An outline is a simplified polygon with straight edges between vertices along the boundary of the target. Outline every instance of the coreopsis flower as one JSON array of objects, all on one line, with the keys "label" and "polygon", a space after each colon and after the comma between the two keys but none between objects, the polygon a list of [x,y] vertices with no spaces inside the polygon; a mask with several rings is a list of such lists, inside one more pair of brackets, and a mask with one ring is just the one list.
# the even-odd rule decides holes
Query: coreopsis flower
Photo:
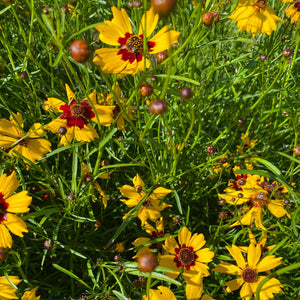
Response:
[{"label": "coreopsis flower", "polygon": [[[137,206],[143,199],[143,203],[138,210],[134,216],[139,218],[141,221],[141,225],[144,226],[147,219],[149,219],[154,222],[161,217],[161,211],[168,207],[173,206],[161,201],[165,196],[173,191],[162,187],[156,188],[145,200],[144,198],[146,195],[145,184],[137,173],[133,180],[134,187],[128,185],[124,185],[123,187],[119,188],[122,195],[123,196],[130,199],[121,199],[121,201],[131,208]],[[122,219],[126,219],[133,210],[132,208]]]},{"label": "coreopsis flower", "polygon": [[167,238],[163,246],[166,252],[160,258],[159,265],[173,270],[173,272],[166,273],[166,275],[174,279],[176,279],[183,269],[184,280],[186,281],[186,295],[187,299],[198,299],[202,296],[203,286],[202,278],[210,275],[208,269],[210,268],[205,264],[211,262],[215,253],[208,248],[203,248],[206,242],[203,234],[192,234],[185,226],[178,234],[179,246],[176,240],[172,237]]},{"label": "coreopsis flower", "polygon": [[240,0],[236,8],[233,12],[229,18],[235,20],[240,31],[243,30],[249,32],[254,36],[259,33],[271,35],[271,32],[277,29],[276,22],[283,22],[283,20],[275,15],[275,10],[267,4],[267,0]]},{"label": "coreopsis flower", "polygon": [[219,160],[220,161],[216,161],[211,165],[211,169],[213,173],[210,177],[210,179],[213,179],[224,170],[225,170],[229,171],[231,167],[227,160],[228,156],[226,155]]},{"label": "coreopsis flower", "polygon": [[244,154],[247,150],[252,149],[255,145],[257,141],[257,139],[252,139],[249,137],[249,133],[244,134],[243,132],[241,135],[242,145],[238,145],[236,151],[240,154]]},{"label": "coreopsis flower", "polygon": [[[261,247],[251,243],[248,248],[247,255],[247,260],[245,260],[240,248],[234,245],[231,247],[225,246],[237,263],[237,266],[226,262],[220,263],[212,271],[236,275],[240,277],[225,283],[227,287],[225,292],[231,292],[240,288],[240,295],[242,299],[247,300],[252,299],[253,293],[256,299],[256,290],[259,283],[267,276],[259,275],[259,273],[268,271],[280,265],[282,257],[275,257],[275,255],[271,255],[261,256]],[[282,286],[279,280],[272,278],[265,283],[260,291],[260,299],[263,300],[273,299],[273,294],[282,292],[281,288]]]},{"label": "coreopsis flower", "polygon": [[26,291],[23,295],[21,299],[22,300],[40,300],[40,296],[36,296],[36,292],[38,288],[39,287],[36,287],[30,290],[31,291]]},{"label": "coreopsis flower", "polygon": [[[13,287],[10,283],[5,276],[1,276],[0,279],[0,298],[1,300],[16,299],[18,298],[15,293],[16,292],[16,288]],[[20,279],[16,276],[9,276],[9,280],[15,285],[18,285],[22,280]]]},{"label": "coreopsis flower", "polygon": [[[111,105],[112,102],[114,106],[113,113],[113,117],[118,119],[117,120],[117,126],[118,130],[122,130],[126,133],[125,125],[125,121],[129,119],[132,120],[135,118],[133,116],[134,106],[129,105],[128,107],[125,102],[121,97],[121,90],[118,84],[119,83],[117,83],[114,89],[114,95],[112,92],[108,94],[109,95],[105,98],[103,94],[100,94],[100,98],[99,103],[102,105]],[[114,100],[114,96],[119,99],[119,104]],[[122,107],[127,113],[127,115],[123,112]]]},{"label": "coreopsis flower", "polygon": [[23,129],[24,126],[22,114],[18,113],[10,116],[10,121],[4,118],[0,120],[0,147],[7,149],[10,149],[9,154],[17,156],[16,152],[20,153],[23,156],[29,160],[33,163],[43,157],[43,155],[51,151],[51,143],[47,140],[42,138],[46,133],[41,127],[43,126],[39,123],[35,123],[26,134]]},{"label": "coreopsis flower", "polygon": [[[110,198],[110,197],[106,195],[106,194],[102,189],[98,182],[97,181],[93,179],[93,175],[90,170],[88,166],[84,163],[82,163],[82,170],[83,170],[82,174],[82,178],[83,182],[86,182],[93,181],[93,188],[96,189],[100,196],[99,197],[102,201],[103,204],[106,209],[108,201]],[[108,172],[100,175],[99,178],[108,179],[110,178],[109,174],[112,172]],[[92,200],[94,201],[94,197]]]},{"label": "coreopsis flower", "polygon": [[[162,216],[157,222],[156,220],[156,229],[149,223],[146,220],[145,225],[145,230],[150,236],[151,234],[151,238],[141,237],[137,238],[132,244],[136,247],[139,247],[148,242],[154,239],[156,239],[164,236],[164,224]],[[161,241],[160,243],[154,243],[150,245],[140,248],[133,258],[137,258],[138,257],[143,253],[150,252],[156,249],[158,252],[158,259],[162,252],[162,245]]]},{"label": "coreopsis flower", "polygon": [[18,193],[13,194],[19,185],[20,181],[18,180],[14,171],[12,174],[8,176],[4,173],[0,178],[0,247],[5,248],[11,248],[12,244],[12,238],[10,232],[18,236],[23,237],[23,232],[28,232],[26,224],[18,217],[13,213],[24,213],[29,211],[28,206],[31,204],[32,198],[29,196],[27,191],[22,191]]},{"label": "coreopsis flower", "polygon": [[230,227],[241,225],[250,225],[255,223],[256,227],[261,228],[259,229],[268,230],[264,226],[262,222],[262,214],[266,207],[275,217],[280,218],[286,215],[290,219],[290,215],[284,208],[284,200],[274,200],[270,198],[267,191],[259,187],[257,189],[249,190],[244,190],[241,192],[237,191],[234,198],[240,201],[245,203],[244,210],[246,213],[242,216],[241,216],[239,220],[229,226]]},{"label": "coreopsis flower", "polygon": [[59,117],[45,126],[45,129],[49,130],[54,133],[60,134],[61,138],[59,145],[67,145],[72,143],[73,138],[80,142],[89,142],[99,137],[95,129],[89,121],[99,122],[102,126],[110,126],[113,121],[113,112],[114,106],[104,106],[97,104],[96,97],[96,91],[94,91],[85,99],[78,103],[74,94],[71,90],[67,83],[66,86],[67,98],[69,103],[68,104],[61,100],[56,98],[48,98],[44,105],[44,110],[61,113]]},{"label": "coreopsis flower", "polygon": [[[103,48],[95,51],[96,55],[93,61],[96,64],[100,65],[103,72],[118,74],[121,76],[128,74],[135,75],[139,70],[143,70],[150,67],[150,61],[145,55],[158,53],[163,51],[169,49],[172,44],[177,43],[180,32],[169,30],[171,26],[165,26],[151,38],[150,37],[155,29],[158,22],[159,16],[152,8],[144,14],[140,24],[138,33],[133,33],[129,18],[125,10],[112,7],[113,19],[110,21],[104,21],[105,25],[99,25],[95,27],[100,33],[98,38],[104,43],[112,46],[116,46],[119,48]],[[144,43],[144,37],[146,40]],[[146,44],[146,50],[144,47]]]}]

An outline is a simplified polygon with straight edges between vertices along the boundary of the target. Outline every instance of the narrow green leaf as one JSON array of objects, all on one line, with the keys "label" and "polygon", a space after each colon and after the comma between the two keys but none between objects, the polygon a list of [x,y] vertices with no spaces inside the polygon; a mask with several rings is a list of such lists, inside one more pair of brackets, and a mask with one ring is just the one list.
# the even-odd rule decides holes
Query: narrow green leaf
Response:
[{"label": "narrow green leaf", "polygon": [[118,299],[123,300],[129,300],[129,299],[119,292],[115,290],[113,290],[111,291],[115,294],[114,295],[118,297]]}]

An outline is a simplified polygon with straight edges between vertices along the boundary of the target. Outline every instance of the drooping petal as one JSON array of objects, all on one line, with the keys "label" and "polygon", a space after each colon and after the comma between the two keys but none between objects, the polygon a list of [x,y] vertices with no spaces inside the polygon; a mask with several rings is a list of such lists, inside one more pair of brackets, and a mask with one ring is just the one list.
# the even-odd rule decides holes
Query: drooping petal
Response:
[{"label": "drooping petal", "polygon": [[36,138],[43,137],[46,133],[41,127],[43,126],[39,123],[35,123],[28,131],[28,133],[32,133],[29,136],[29,138]]},{"label": "drooping petal", "polygon": [[156,188],[153,192],[152,191],[151,198],[154,199],[161,200],[162,199],[167,195],[172,192],[172,190],[161,187]]},{"label": "drooping petal", "polygon": [[27,227],[23,220],[13,214],[7,213],[6,215],[8,220],[3,222],[8,228],[12,233],[18,236],[23,237],[23,233],[26,232],[28,232]]},{"label": "drooping petal", "polygon": [[66,128],[67,126],[67,121],[66,119],[62,119],[58,118],[49,123],[44,127],[44,129],[49,130],[53,133],[58,133],[59,128],[64,127]]},{"label": "drooping petal", "polygon": [[249,283],[247,282],[245,282],[240,291],[240,295],[242,299],[249,300],[251,299],[253,294]]},{"label": "drooping petal", "polygon": [[286,215],[286,216],[290,218],[290,216],[288,212],[284,209],[284,201],[282,200],[271,200],[268,204],[268,208],[271,212],[272,214],[278,218],[280,218]]},{"label": "drooping petal", "polygon": [[242,270],[237,266],[226,262],[225,262],[218,264],[213,270],[213,271],[223,273],[238,275],[240,275],[242,274]]},{"label": "drooping petal", "polygon": [[36,292],[38,288],[39,287],[36,287],[30,290],[31,291],[26,291],[23,295],[21,299],[22,300],[39,300],[40,298],[40,296],[36,296]]},{"label": "drooping petal", "polygon": [[211,262],[213,257],[214,257],[214,252],[212,251],[208,248],[203,248],[199,250],[196,253],[196,254],[198,257],[196,260],[199,262],[206,263]]},{"label": "drooping petal", "polygon": [[10,148],[14,142],[15,143],[18,139],[17,138],[1,135],[0,136],[0,147],[6,149]]},{"label": "drooping petal", "polygon": [[5,248],[11,248],[13,243],[12,238],[9,232],[3,223],[0,223],[0,247]]},{"label": "drooping petal", "polygon": [[163,267],[174,270],[172,271],[174,272],[166,272],[165,274],[171,278],[176,279],[180,273],[181,269],[182,268],[178,268],[176,262],[174,262],[175,255],[163,255],[160,257],[159,264],[162,268]]},{"label": "drooping petal", "polygon": [[194,275],[193,281],[187,283],[186,286],[186,299],[189,300],[195,300],[200,299],[201,296],[203,292],[203,283],[201,273],[199,272],[195,277]]},{"label": "drooping petal", "polygon": [[231,292],[240,288],[240,287],[244,282],[245,281],[241,278],[236,278],[236,279],[229,281],[225,283],[227,287],[226,290],[226,292]]}]

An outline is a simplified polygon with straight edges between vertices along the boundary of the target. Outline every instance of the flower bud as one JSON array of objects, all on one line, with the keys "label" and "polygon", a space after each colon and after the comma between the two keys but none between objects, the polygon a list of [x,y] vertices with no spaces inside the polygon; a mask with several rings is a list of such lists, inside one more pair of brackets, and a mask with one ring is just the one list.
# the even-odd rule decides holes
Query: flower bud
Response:
[{"label": "flower bud", "polygon": [[138,258],[138,267],[140,271],[145,272],[152,272],[155,268],[157,264],[157,262],[156,258],[154,254],[150,252],[149,252],[141,254]]},{"label": "flower bud", "polygon": [[164,100],[160,99],[156,99],[155,101],[150,104],[149,109],[152,114],[156,115],[163,114],[167,109],[167,102]]},{"label": "flower bud", "polygon": [[72,42],[69,49],[70,50],[70,54],[75,61],[81,63],[82,63],[87,61],[91,53],[91,51],[90,46],[88,42],[84,40],[76,40]]}]

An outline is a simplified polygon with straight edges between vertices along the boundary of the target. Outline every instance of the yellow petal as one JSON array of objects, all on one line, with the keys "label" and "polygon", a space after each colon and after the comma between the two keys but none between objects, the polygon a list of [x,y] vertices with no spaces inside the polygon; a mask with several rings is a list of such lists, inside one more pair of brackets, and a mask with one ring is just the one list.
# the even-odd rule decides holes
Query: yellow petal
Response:
[{"label": "yellow petal", "polygon": [[46,99],[48,100],[44,102],[43,105],[43,109],[48,111],[57,112],[62,112],[62,110],[60,110],[60,106],[67,104],[61,100],[56,98],[50,98],[52,97]]},{"label": "yellow petal", "polygon": [[181,269],[180,267],[179,269],[174,261],[175,256],[173,255],[164,255],[160,257],[159,264],[162,267],[168,268],[173,270],[173,272],[166,272],[165,274],[169,277],[175,279],[177,278],[180,273]]},{"label": "yellow petal", "polygon": [[28,196],[28,192],[27,191],[23,191],[13,195],[7,199],[5,200],[9,205],[7,209],[8,212],[17,213],[24,213],[29,211],[28,205],[29,207],[30,203],[31,205],[32,197]]},{"label": "yellow petal", "polygon": [[3,223],[0,223],[0,247],[5,248],[11,248],[12,246],[12,238],[9,232],[6,228]]},{"label": "yellow petal", "polygon": [[191,238],[189,246],[192,246],[193,247],[193,251],[195,252],[202,248],[205,244],[206,242],[204,238],[204,235],[202,234],[193,234],[192,238]]},{"label": "yellow petal", "polygon": [[193,282],[189,283],[186,284],[186,299],[189,300],[199,300],[203,292],[203,283],[201,273],[198,273],[194,278]]},{"label": "yellow petal", "polygon": [[99,39],[104,43],[110,45],[116,46],[120,46],[119,39],[119,38],[123,38],[125,37],[125,33],[123,29],[118,27],[114,22],[110,21],[104,21],[105,25],[99,25],[95,27],[100,33],[99,35]]},{"label": "yellow petal", "polygon": [[240,268],[235,265],[225,262],[218,264],[213,270],[213,271],[223,273],[229,274],[240,275],[242,274],[242,270]]},{"label": "yellow petal", "polygon": [[155,43],[155,45],[151,50],[150,54],[153,54],[161,52],[170,48],[172,44],[174,44],[178,43],[178,38],[180,34],[180,32],[172,30],[167,31],[169,28],[169,26],[165,26],[156,34],[154,36],[150,41]]},{"label": "yellow petal", "polygon": [[47,133],[41,128],[43,126],[39,123],[35,123],[29,130],[28,133],[32,133],[29,136],[29,138],[38,138],[43,136]]},{"label": "yellow petal", "polygon": [[[69,128],[67,128],[67,130],[66,134],[61,136],[61,139],[59,144],[58,145],[58,146],[62,145],[66,146],[72,143],[73,139],[74,139],[75,131],[75,127],[73,126]],[[65,119],[64,121],[67,123],[67,122]],[[65,127],[68,125],[64,126]]]},{"label": "yellow petal", "polygon": [[225,283],[227,287],[226,289],[226,293],[227,291],[228,293],[235,290],[239,289],[240,287],[244,282],[242,278],[236,278],[236,279],[229,281]]},{"label": "yellow petal", "polygon": [[8,228],[12,233],[18,236],[23,237],[23,232],[28,232],[26,224],[18,217],[12,214],[8,213],[6,215],[8,220],[3,222]]},{"label": "yellow petal", "polygon": [[143,16],[141,20],[141,23],[139,29],[139,35],[144,34],[146,33],[146,37],[149,37],[155,29],[156,26],[159,18],[159,15],[154,12],[153,8],[152,8],[146,12]]},{"label": "yellow petal", "polygon": [[247,256],[248,265],[251,269],[255,270],[257,262],[258,262],[261,257],[261,249],[260,245],[255,246],[255,244],[251,243],[249,246]]},{"label": "yellow petal", "polygon": [[232,248],[226,246],[227,250],[229,251],[232,256],[236,261],[238,265],[241,269],[245,269],[246,267],[246,263],[242,255],[241,251],[238,246],[232,245]]},{"label": "yellow petal", "polygon": [[88,123],[87,125],[86,125],[82,128],[75,126],[74,131],[74,135],[76,140],[82,142],[88,142],[92,141],[96,138],[100,138],[99,137],[95,129],[92,125]]},{"label": "yellow petal", "polygon": [[120,188],[119,188],[122,195],[122,196],[126,197],[130,199],[140,200],[143,196],[138,193],[137,192],[135,188],[131,186],[127,185],[125,185]]},{"label": "yellow petal", "polygon": [[130,21],[126,11],[122,8],[121,10],[117,9],[119,8],[113,7],[111,9],[113,13],[114,18],[112,20],[113,23],[116,24],[123,32],[125,37],[125,33],[132,33],[132,31]]},{"label": "yellow petal", "polygon": [[184,244],[187,246],[191,245],[190,244],[191,233],[188,229],[187,227],[183,227],[181,231],[178,234],[178,239],[181,246]]},{"label": "yellow petal", "polygon": [[0,134],[3,135],[4,135],[17,139],[22,135],[22,132],[20,128],[16,125],[6,119],[1,119],[0,122]]},{"label": "yellow petal", "polygon": [[165,244],[163,246],[165,250],[168,254],[172,254],[176,255],[175,250],[175,248],[179,248],[179,247],[176,241],[173,237],[170,237],[165,240]]},{"label": "yellow petal", "polygon": [[11,145],[17,141],[19,139],[16,137],[12,137],[1,135],[0,136],[0,147],[3,148],[7,149],[11,147]]},{"label": "yellow petal", "polygon": [[34,287],[36,288],[29,290],[31,291],[26,291],[23,295],[21,299],[22,300],[39,300],[40,298],[40,296],[36,297],[36,292],[38,288],[39,287]]},{"label": "yellow petal", "polygon": [[152,191],[151,198],[159,200],[163,199],[165,196],[172,192],[172,190],[161,187],[156,188],[153,192]]},{"label": "yellow petal", "polygon": [[70,103],[72,100],[76,100],[76,96],[75,95],[70,88],[68,84],[65,84],[67,94],[67,98]]},{"label": "yellow petal", "polygon": [[268,204],[268,208],[271,212],[272,214],[278,218],[280,218],[286,215],[290,218],[290,216],[288,212],[284,209],[284,201],[282,200],[271,200]]},{"label": "yellow petal", "polygon": [[121,55],[118,55],[119,49],[111,48],[102,48],[95,51],[96,56],[94,57],[93,62],[98,65],[100,65],[101,68],[103,72],[109,74],[114,73],[112,74],[117,74],[125,70],[128,64],[128,61],[123,61],[121,57]]},{"label": "yellow petal", "polygon": [[12,175],[7,176],[6,174],[1,175],[0,180],[0,192],[3,194],[4,198],[5,199],[6,199],[16,190],[19,185],[20,181],[18,179],[17,181],[16,172],[14,171],[10,174]]},{"label": "yellow petal", "polygon": [[242,299],[248,300],[248,299],[250,300],[252,298],[252,294],[253,294],[249,283],[247,282],[245,282],[240,291],[240,295]]},{"label": "yellow petal", "polygon": [[49,123],[44,127],[44,129],[49,130],[53,133],[58,133],[59,128],[64,127],[66,128],[67,126],[67,121],[66,119],[62,119],[58,118]]},{"label": "yellow petal", "polygon": [[11,123],[16,125],[17,127],[22,128],[24,127],[22,113],[21,115],[18,111],[15,115],[15,113],[12,113],[12,116],[11,114],[10,119]]},{"label": "yellow petal", "polygon": [[281,264],[282,257],[275,257],[275,255],[267,255],[269,256],[265,256],[256,266],[257,272],[263,272],[268,271],[274,268],[275,268]]}]

